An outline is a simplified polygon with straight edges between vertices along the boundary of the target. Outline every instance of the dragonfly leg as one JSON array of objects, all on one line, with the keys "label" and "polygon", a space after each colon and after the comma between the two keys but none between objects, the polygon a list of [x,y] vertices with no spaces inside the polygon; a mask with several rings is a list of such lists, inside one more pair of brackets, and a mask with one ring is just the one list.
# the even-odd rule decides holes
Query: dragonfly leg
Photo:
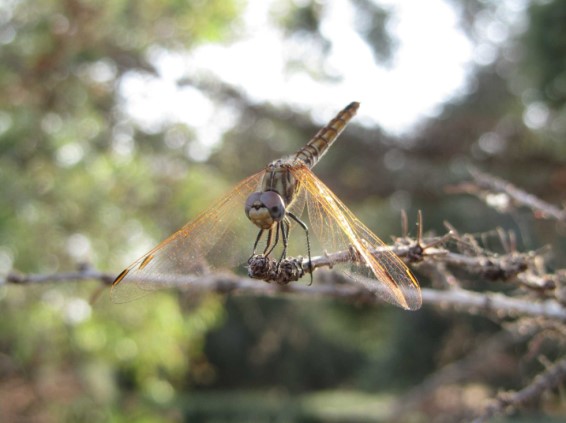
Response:
[{"label": "dragonfly leg", "polygon": [[264,249],[262,254],[265,255],[266,255],[266,252],[269,248],[271,244],[272,240],[272,229],[271,227],[268,231],[267,239],[266,241],[266,245]]},{"label": "dragonfly leg", "polygon": [[[260,231],[259,231],[254,244],[253,249],[252,255],[249,257],[248,262],[249,263],[256,254],[257,247],[262,237],[265,230],[264,229],[260,229]],[[268,234],[267,242],[269,246],[269,244],[271,241],[271,229]]]},{"label": "dragonfly leg", "polygon": [[260,229],[260,230],[257,236],[253,247],[253,251],[252,256],[256,255],[256,251],[258,244],[261,239],[264,232],[264,229]]},{"label": "dragonfly leg", "polygon": [[308,269],[310,276],[310,281],[309,285],[313,283],[312,268],[311,251],[309,233],[308,226],[295,215],[291,212],[287,212],[288,215],[294,220],[304,229],[306,236],[307,245],[308,263]]},{"label": "dragonfly leg", "polygon": [[277,226],[275,230],[275,239],[273,243],[273,245],[271,245],[271,240],[273,228],[269,229],[268,237],[268,241],[263,253],[265,257],[269,256],[274,249],[277,245],[279,241],[279,227],[280,223],[277,223]]},{"label": "dragonfly leg", "polygon": [[286,253],[288,245],[288,239],[290,228],[289,222],[287,219],[283,219],[280,223],[281,228],[281,232],[283,240],[283,250],[280,258],[277,264],[278,268],[282,260],[286,258]]}]

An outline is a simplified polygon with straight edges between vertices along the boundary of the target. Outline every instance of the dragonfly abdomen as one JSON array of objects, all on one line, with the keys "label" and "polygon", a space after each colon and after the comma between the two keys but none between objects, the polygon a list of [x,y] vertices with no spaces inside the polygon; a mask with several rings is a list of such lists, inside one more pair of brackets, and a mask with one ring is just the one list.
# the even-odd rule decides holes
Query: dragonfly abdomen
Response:
[{"label": "dragonfly abdomen", "polygon": [[326,152],[344,129],[347,124],[355,115],[360,105],[358,102],[352,102],[324,127],[318,131],[312,139],[302,148],[295,153],[294,160],[302,162],[311,169]]}]

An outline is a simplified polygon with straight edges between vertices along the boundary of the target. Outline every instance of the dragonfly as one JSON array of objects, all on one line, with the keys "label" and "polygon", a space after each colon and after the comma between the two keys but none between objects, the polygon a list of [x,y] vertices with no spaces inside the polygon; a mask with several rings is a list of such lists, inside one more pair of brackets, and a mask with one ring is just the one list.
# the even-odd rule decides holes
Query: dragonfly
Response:
[{"label": "dragonfly", "polygon": [[[312,279],[311,253],[328,254],[328,252],[347,251],[349,259],[337,264],[333,268],[383,300],[408,310],[416,310],[422,305],[421,292],[416,278],[400,258],[354,215],[338,197],[313,173],[312,169],[329,149],[356,113],[360,104],[353,101],[314,135],[306,145],[293,154],[271,162],[265,168],[242,181],[220,200],[130,265],[112,282],[111,295],[113,302],[127,302],[156,289],[190,283],[212,273],[248,266],[253,277],[250,263],[257,263],[257,258],[265,258],[275,263],[275,275],[281,263],[289,263],[289,251],[302,251],[309,255],[305,266]],[[311,247],[312,234],[316,241]]]}]

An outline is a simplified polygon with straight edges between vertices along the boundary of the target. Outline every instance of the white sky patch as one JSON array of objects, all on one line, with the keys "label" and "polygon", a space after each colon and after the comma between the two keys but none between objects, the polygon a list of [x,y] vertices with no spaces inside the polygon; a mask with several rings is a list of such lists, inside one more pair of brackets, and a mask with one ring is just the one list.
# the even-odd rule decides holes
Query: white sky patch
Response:
[{"label": "white sky patch", "polygon": [[408,132],[417,121],[428,116],[447,99],[463,89],[466,79],[466,72],[472,57],[472,45],[457,27],[456,13],[442,0],[418,1],[382,1],[393,14],[388,27],[399,42],[391,67],[381,67],[375,64],[369,48],[357,36],[352,27],[353,23],[343,22],[349,16],[344,8],[329,16],[328,35],[336,47],[331,58],[333,65],[345,74],[344,83],[336,88],[339,93],[338,98],[351,92],[362,105],[359,113],[391,132]]},{"label": "white sky patch", "polygon": [[339,0],[326,4],[321,31],[333,44],[327,60],[329,67],[343,79],[339,83],[317,82],[306,74],[285,72],[285,56],[291,47],[269,21],[268,14],[274,0],[249,0],[244,16],[245,33],[240,40],[229,45],[206,45],[198,48],[185,57],[175,54],[155,54],[152,61],[159,66],[160,79],[133,74],[126,78],[121,86],[128,113],[144,125],[157,127],[161,124],[174,121],[186,123],[195,129],[204,145],[213,145],[233,123],[233,119],[214,119],[218,112],[210,100],[194,88],[177,86],[176,82],[185,75],[210,74],[242,90],[254,101],[293,105],[305,110],[313,110],[313,115],[321,124],[351,101],[361,101],[360,115],[363,122],[374,123],[393,133],[406,133],[420,120],[436,113],[440,105],[451,97],[465,90],[467,72],[473,61],[473,46],[457,26],[457,17],[452,8],[443,0],[382,0],[379,4],[385,5],[393,13],[390,29],[399,42],[391,67],[377,66],[369,48],[355,31],[355,17],[349,0]]},{"label": "white sky patch", "polygon": [[[125,105],[126,111],[137,119],[142,127],[148,131],[159,130],[160,125],[181,121],[191,126],[201,126],[206,123],[213,109],[212,102],[197,89],[187,86],[181,87],[177,86],[176,79],[166,72],[160,73],[160,78],[136,72],[131,72],[122,79],[120,88],[122,95],[126,100]],[[163,65],[158,68],[165,70],[171,65],[172,57],[162,54],[159,60],[163,60]]]}]

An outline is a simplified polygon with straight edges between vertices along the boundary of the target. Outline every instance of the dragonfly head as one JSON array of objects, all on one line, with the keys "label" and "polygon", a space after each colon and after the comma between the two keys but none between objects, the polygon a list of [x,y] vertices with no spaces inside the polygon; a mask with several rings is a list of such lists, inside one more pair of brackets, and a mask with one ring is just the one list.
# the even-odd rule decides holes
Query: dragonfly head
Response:
[{"label": "dragonfly head", "polygon": [[251,194],[246,201],[245,208],[246,215],[254,224],[262,229],[269,229],[277,222],[281,221],[285,215],[285,205],[281,196],[276,191],[265,191],[263,192],[256,192]]}]

